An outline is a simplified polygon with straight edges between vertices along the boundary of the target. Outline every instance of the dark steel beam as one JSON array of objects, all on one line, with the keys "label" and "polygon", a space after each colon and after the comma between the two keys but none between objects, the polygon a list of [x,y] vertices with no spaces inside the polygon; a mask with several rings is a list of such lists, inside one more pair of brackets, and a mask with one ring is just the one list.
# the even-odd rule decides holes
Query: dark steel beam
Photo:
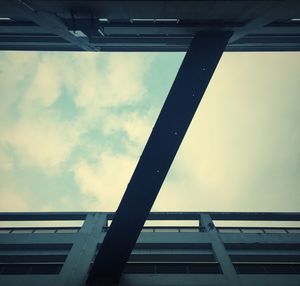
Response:
[{"label": "dark steel beam", "polygon": [[276,213],[276,212],[272,213],[266,212],[236,212],[238,213],[232,212],[228,212],[224,213],[218,212],[211,212],[210,215],[211,216],[213,220],[229,220],[258,221],[300,221],[300,213],[280,212]]},{"label": "dark steel beam", "polygon": [[[146,220],[199,220],[200,214],[209,214],[213,219],[218,220],[243,220],[248,221],[246,220],[265,221],[300,221],[300,212],[151,212]],[[114,217],[114,213],[107,213],[107,219],[111,221]],[[0,216],[1,219],[1,213]]]},{"label": "dark steel beam", "polygon": [[[215,220],[253,220],[260,221],[258,220],[267,221],[300,221],[300,212],[152,212],[148,214],[147,220],[199,220],[200,214],[208,214]],[[0,221],[21,221],[58,220],[85,220],[86,216],[91,213],[94,214],[94,212],[0,212]],[[108,220],[112,220],[116,214],[112,212],[103,212],[107,217]]]},{"label": "dark steel beam", "polygon": [[200,32],[195,35],[187,52],[166,100],[150,136],[127,188],[121,201],[108,232],[96,257],[88,278],[87,284],[98,285],[104,285],[102,283],[117,282],[129,257],[164,180],[191,121],[203,96],[215,69],[231,35],[229,32],[213,33],[204,33]]},{"label": "dark steel beam", "polygon": [[0,221],[39,221],[58,220],[85,220],[86,217],[88,213],[82,212],[15,212],[13,213],[0,213]]}]

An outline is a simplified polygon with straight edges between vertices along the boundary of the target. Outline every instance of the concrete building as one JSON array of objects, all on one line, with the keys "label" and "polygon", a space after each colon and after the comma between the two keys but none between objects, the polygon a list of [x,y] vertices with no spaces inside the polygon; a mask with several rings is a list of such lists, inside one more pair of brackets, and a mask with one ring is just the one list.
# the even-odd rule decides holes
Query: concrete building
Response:
[{"label": "concrete building", "polygon": [[[300,285],[299,255],[300,251],[300,236],[298,228],[275,228],[270,226],[265,228],[236,227],[228,228],[215,227],[214,220],[273,221],[299,221],[300,213],[251,213],[149,213],[218,63],[224,51],[300,51],[300,1],[294,1],[156,1],[65,1],[5,0],[0,2],[0,50],[95,51],[186,51],[186,55],[118,208],[115,214],[95,213],[4,213],[0,215],[2,221],[53,220],[84,220],[82,228],[0,228],[0,248],[1,254],[0,285],[9,285],[149,285]],[[196,220],[199,226],[193,227],[144,227],[146,220]],[[113,220],[108,229],[107,220]]]},{"label": "concrete building", "polygon": [[[153,226],[144,226],[125,268],[118,285],[150,286],[161,285],[250,285],[300,285],[300,228],[283,226],[274,228],[274,220],[286,226],[286,221],[294,222],[300,220],[300,213],[150,213],[146,224],[151,221]],[[32,227],[8,227],[0,229],[0,285],[9,285],[14,286],[25,285],[38,286],[63,285],[84,286],[87,279],[95,257],[102,243],[110,222],[113,218],[114,213],[0,213],[0,221],[10,221],[13,226],[13,221],[31,221]],[[249,221],[268,221],[264,227],[235,226],[237,220],[243,221],[241,225],[249,225]],[[64,222],[69,220],[80,221],[81,227],[63,227]],[[232,227],[217,227],[218,221],[231,221]],[[41,226],[41,222],[56,221],[58,226]]]}]

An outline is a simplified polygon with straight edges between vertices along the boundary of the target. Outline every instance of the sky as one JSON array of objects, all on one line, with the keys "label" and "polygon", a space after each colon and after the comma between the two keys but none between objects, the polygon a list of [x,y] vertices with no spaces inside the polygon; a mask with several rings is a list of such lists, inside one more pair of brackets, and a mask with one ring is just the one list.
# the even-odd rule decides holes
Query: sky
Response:
[{"label": "sky", "polygon": [[[0,211],[115,211],[125,190],[183,58],[185,53],[140,53],[0,52]],[[239,53],[224,53],[192,122],[153,207],[152,211],[300,211],[300,53]]]}]

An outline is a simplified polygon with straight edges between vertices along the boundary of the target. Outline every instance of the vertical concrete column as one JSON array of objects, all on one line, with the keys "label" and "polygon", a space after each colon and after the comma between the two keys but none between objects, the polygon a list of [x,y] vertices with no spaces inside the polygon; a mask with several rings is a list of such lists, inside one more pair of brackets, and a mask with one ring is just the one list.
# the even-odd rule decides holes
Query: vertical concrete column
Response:
[{"label": "vertical concrete column", "polygon": [[201,214],[200,217],[200,225],[205,228],[211,241],[213,250],[216,257],[219,263],[225,277],[227,281],[227,284],[231,286],[238,286],[242,285],[237,274],[229,256],[221,239],[218,232],[213,223],[211,216],[208,214]]},{"label": "vertical concrete column", "polygon": [[71,249],[62,269],[57,282],[55,285],[68,286],[84,286],[87,277],[91,262],[94,257],[97,248],[97,244],[100,242],[102,230],[106,223],[106,214],[102,213],[92,213],[88,214],[82,227]]}]

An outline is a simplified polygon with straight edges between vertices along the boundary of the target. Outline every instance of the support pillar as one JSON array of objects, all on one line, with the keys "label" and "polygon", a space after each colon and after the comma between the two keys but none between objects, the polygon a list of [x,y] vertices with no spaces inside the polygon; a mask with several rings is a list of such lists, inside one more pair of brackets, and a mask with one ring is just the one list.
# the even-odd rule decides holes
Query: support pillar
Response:
[{"label": "support pillar", "polygon": [[208,214],[201,214],[200,223],[206,230],[209,236],[212,246],[215,255],[219,263],[223,273],[227,281],[227,285],[230,286],[240,286],[242,285],[240,281],[233,265],[229,256],[221,239],[217,230],[214,225],[210,215]]},{"label": "support pillar", "polygon": [[56,285],[67,286],[71,285],[74,286],[80,286],[84,285],[86,278],[88,272],[90,267],[90,264],[95,255],[97,246],[99,242],[103,227],[105,226],[106,220],[106,214],[96,213],[89,213],[86,218],[80,230],[64,264],[60,274],[58,277],[59,281]]}]

